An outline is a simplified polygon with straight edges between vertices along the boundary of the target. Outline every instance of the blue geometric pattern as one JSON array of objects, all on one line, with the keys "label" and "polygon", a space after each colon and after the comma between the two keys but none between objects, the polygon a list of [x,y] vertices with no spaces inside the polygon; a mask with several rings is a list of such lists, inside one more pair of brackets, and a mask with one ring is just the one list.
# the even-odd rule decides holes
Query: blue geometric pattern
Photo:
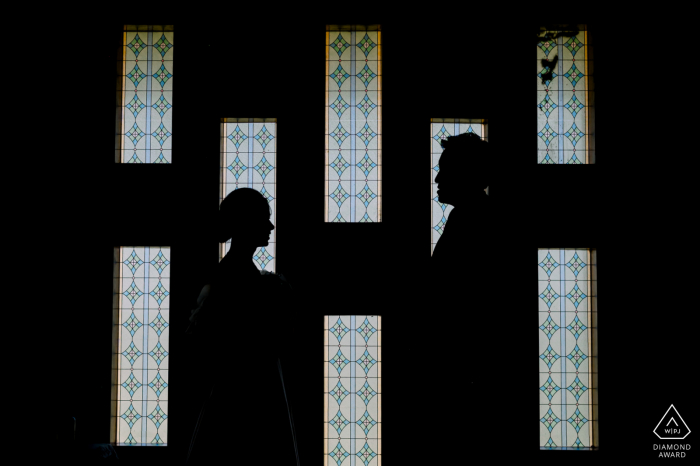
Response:
[{"label": "blue geometric pattern", "polygon": [[167,419],[167,415],[165,413],[158,404],[151,414],[148,415],[148,418],[155,424],[156,428],[160,427],[161,424]]},{"label": "blue geometric pattern", "polygon": [[237,124],[235,128],[233,131],[228,137],[228,139],[232,141],[238,150],[240,147],[241,143],[247,139],[248,137],[241,130]]},{"label": "blue geometric pattern", "polygon": [[160,306],[167,296],[169,296],[169,292],[164,288],[163,283],[159,281],[155,288],[148,294],[154,298]]},{"label": "blue geometric pattern", "polygon": [[548,251],[546,258],[538,265],[544,269],[548,276],[551,276],[552,271],[557,267],[559,266],[559,265],[554,259]]},{"label": "blue geometric pattern", "polygon": [[142,385],[136,378],[132,371],[129,376],[121,385],[129,394],[131,398],[133,395]]},{"label": "blue geometric pattern", "polygon": [[566,296],[570,301],[574,304],[575,308],[578,308],[579,304],[587,297],[580,289],[576,283],[573,288]]},{"label": "blue geometric pattern", "polygon": [[335,398],[338,403],[338,405],[340,405],[347,395],[351,393],[341,384],[340,380],[334,389],[332,389],[329,393]]},{"label": "blue geometric pattern", "polygon": [[[336,95],[327,95],[326,132],[327,161],[326,166],[326,194],[325,211],[326,221],[333,222],[372,223],[381,221],[381,187],[379,177],[368,179],[371,169],[381,167],[380,126],[381,122],[380,65],[378,52],[379,32],[367,30],[359,26],[351,29],[333,30],[328,34],[326,85],[329,92],[338,91]],[[361,152],[362,148],[375,151],[371,156],[374,160],[359,160],[364,156],[369,159],[369,154]],[[345,176],[342,189],[334,190],[335,181],[341,181],[341,175]],[[343,152],[336,155],[333,151],[341,148]],[[365,172],[364,179],[356,168]],[[361,193],[364,181],[366,190]]]},{"label": "blue geometric pattern", "polygon": [[[587,127],[594,122],[590,111],[586,109],[589,87],[586,68],[590,62],[584,51],[585,31],[581,30],[574,35],[560,31],[547,31],[551,40],[540,39],[537,64],[538,76],[538,144],[538,164],[578,164],[589,163],[588,153],[572,154],[571,147],[564,143],[567,139],[581,151],[588,151],[588,140],[580,141],[584,136],[594,134],[593,128]],[[549,144],[554,139],[558,139],[558,144]],[[586,147],[581,147],[581,142],[586,143]],[[539,142],[540,138],[544,143]]]},{"label": "blue geometric pattern", "polygon": [[373,365],[378,362],[371,356],[367,350],[365,350],[364,354],[356,361],[364,371],[367,375]]},{"label": "blue geometric pattern", "polygon": [[161,250],[159,250],[154,259],[150,261],[150,264],[155,267],[156,271],[160,275],[170,263],[165,257]]},{"label": "blue geometric pattern", "polygon": [[329,107],[333,109],[337,114],[339,118],[341,117],[344,111],[350,107],[350,105],[343,99],[341,95],[338,95],[333,103],[331,103]]},{"label": "blue geometric pattern", "polygon": [[329,330],[337,339],[339,344],[342,339],[348,331],[348,329],[339,317],[337,321]]},{"label": "blue geometric pattern", "polygon": [[159,311],[156,317],[149,325],[156,333],[160,337],[162,333],[169,325],[167,321],[166,322]]},{"label": "blue geometric pattern", "polygon": [[132,281],[131,285],[122,293],[124,296],[128,297],[133,306],[136,302],[143,294],[138,288],[135,283],[135,282]]},{"label": "blue geometric pattern", "polygon": [[560,297],[552,287],[549,283],[546,288],[539,296],[547,305],[550,309],[553,303]]},{"label": "blue geometric pattern", "polygon": [[132,337],[133,337],[136,332],[142,325],[142,324],[138,319],[133,312],[132,312],[130,316],[122,325],[123,326],[129,331]]},{"label": "blue geometric pattern", "polygon": [[549,344],[547,348],[540,356],[540,357],[547,365],[550,370],[553,365],[560,357],[552,347]]},{"label": "blue geometric pattern", "polygon": [[556,385],[556,384],[550,376],[544,384],[539,388],[547,397],[550,402],[555,394],[560,390],[560,387]]},{"label": "blue geometric pattern", "polygon": [[365,318],[364,322],[358,327],[357,332],[364,338],[365,342],[368,342],[370,338],[377,330],[371,324],[367,318]]},{"label": "blue geometric pattern", "polygon": [[538,328],[543,331],[547,337],[551,340],[551,338],[554,334],[560,327],[552,320],[550,315],[548,315],[546,321]]},{"label": "blue geometric pattern", "polygon": [[368,411],[366,411],[362,416],[356,423],[364,432],[367,437],[372,427],[374,427],[377,423],[372,418]]},{"label": "blue geometric pattern", "polygon": [[339,374],[341,373],[343,369],[350,361],[342,354],[341,350],[338,350],[337,354],[331,359],[330,360],[331,364],[335,367]]},{"label": "blue geometric pattern", "polygon": [[328,454],[338,465],[348,458],[352,464],[378,464],[371,460],[381,454],[381,392],[381,320],[380,316],[362,315],[341,316],[337,315],[326,315],[324,324],[325,334],[325,358],[326,364],[324,425],[327,448],[332,449]]},{"label": "blue geometric pattern", "polygon": [[125,351],[121,353],[129,362],[130,365],[133,365],[136,361],[142,354],[135,345],[133,341],[132,341]]},{"label": "blue geometric pattern", "polygon": [[330,198],[334,200],[337,204],[339,208],[345,200],[351,196],[343,189],[343,188],[339,183],[338,186],[334,192],[330,195]]},{"label": "blue geometric pattern", "polygon": [[343,429],[350,423],[343,415],[340,410],[337,413],[329,422],[336,430],[339,435],[341,434]]},{"label": "blue geometric pattern", "polygon": [[136,421],[138,421],[142,416],[134,409],[133,405],[130,404],[128,409],[120,417],[125,420],[129,426],[129,428],[133,427]]},{"label": "blue geometric pattern", "polygon": [[346,168],[350,166],[348,162],[344,159],[340,153],[339,153],[335,160],[334,161],[330,163],[330,165],[336,172],[339,177],[340,177],[345,170]]},{"label": "blue geometric pattern", "polygon": [[337,445],[329,455],[330,457],[335,460],[337,465],[340,466],[345,459],[350,455],[343,447],[339,441]]},{"label": "blue geometric pattern", "polygon": [[355,455],[362,460],[365,466],[367,466],[376,455],[376,454],[371,448],[368,443],[365,443],[361,450]]},{"label": "blue geometric pattern", "polygon": [[540,419],[540,420],[550,432],[551,432],[554,427],[561,421],[553,412],[550,408],[543,418]]},{"label": "blue geometric pattern", "polygon": [[365,118],[368,118],[370,113],[372,112],[372,110],[376,108],[376,106],[371,100],[368,96],[369,95],[365,94],[364,97],[357,106],[358,109],[364,114]]},{"label": "blue geometric pattern", "polygon": [[539,295],[539,315],[541,320],[539,342],[540,348],[545,348],[538,357],[545,364],[540,366],[540,390],[548,399],[541,398],[541,413],[548,411],[540,420],[550,432],[540,431],[540,449],[588,449],[595,446],[594,432],[585,425],[590,419],[592,397],[590,392],[594,387],[596,375],[590,359],[595,354],[596,334],[591,321],[591,305],[586,301],[595,297],[585,295],[584,290],[591,290],[594,279],[595,264],[589,264],[594,257],[591,250],[578,248],[562,248],[558,249],[538,248],[538,270],[544,270],[546,274],[539,272],[539,287],[547,287]]},{"label": "blue geometric pattern", "polygon": [[371,70],[367,64],[365,64],[364,68],[356,75],[362,82],[365,86],[367,88],[371,82],[377,75]]},{"label": "blue geometric pattern", "polygon": [[162,93],[160,96],[152,106],[155,110],[159,112],[160,117],[162,118],[168,110],[172,107]]},{"label": "blue geometric pattern", "polygon": [[153,390],[157,397],[160,397],[161,393],[169,386],[161,376],[159,371],[156,375],[154,379],[147,385]]},{"label": "blue geometric pattern", "polygon": [[368,146],[370,142],[377,134],[371,129],[367,123],[366,122],[364,126],[357,134],[357,135],[362,141],[365,145],[366,146]]},{"label": "blue geometric pattern", "polygon": [[255,139],[261,146],[263,150],[264,150],[274,137],[267,129],[264,125],[257,135],[255,135]]},{"label": "blue geometric pattern", "polygon": [[334,131],[330,133],[330,136],[334,138],[340,147],[341,144],[342,146],[343,141],[350,135],[342,126],[343,125],[339,123]]},{"label": "blue geometric pattern", "polygon": [[165,360],[169,353],[164,349],[159,340],[153,349],[148,353],[154,360],[158,366]]},{"label": "blue geometric pattern", "polygon": [[349,78],[351,76],[343,69],[342,65],[338,65],[337,69],[329,76],[335,81],[339,88],[340,88],[345,81],[345,80]]},{"label": "blue geometric pattern", "polygon": [[161,88],[163,88],[169,79],[172,78],[172,74],[166,69],[164,64],[161,64],[160,68],[153,74],[153,78],[160,84]]},{"label": "blue geometric pattern", "polygon": [[364,205],[366,208],[377,196],[371,190],[367,183],[360,192],[356,196]]},{"label": "blue geometric pattern", "polygon": [[138,97],[136,93],[134,95],[130,102],[126,104],[126,108],[130,110],[133,114],[136,118],[138,114],[145,106]]},{"label": "blue geometric pattern", "polygon": [[558,134],[550,127],[548,122],[547,122],[544,127],[538,134],[538,135],[544,142],[548,147],[550,143]]}]

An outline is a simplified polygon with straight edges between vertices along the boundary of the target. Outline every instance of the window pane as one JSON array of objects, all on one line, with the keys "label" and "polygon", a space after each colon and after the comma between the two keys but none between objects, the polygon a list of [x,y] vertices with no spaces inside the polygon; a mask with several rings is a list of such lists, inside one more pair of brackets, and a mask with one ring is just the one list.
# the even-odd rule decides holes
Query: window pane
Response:
[{"label": "window pane", "polygon": [[171,163],[172,136],[173,42],[172,26],[125,26],[123,37],[122,56],[118,95],[117,148],[116,161],[123,163]]},{"label": "window pane", "polygon": [[581,164],[594,162],[593,149],[592,81],[589,70],[591,61],[588,34],[584,26],[579,26],[575,29],[568,32],[559,30],[542,32],[542,39],[537,45],[538,159],[539,164]]},{"label": "window pane", "polygon": [[483,139],[488,141],[488,128],[486,120],[478,119],[431,119],[431,226],[431,254],[444,229],[445,224],[453,207],[452,205],[439,203],[437,193],[437,186],[435,182],[435,178],[439,171],[439,159],[443,149],[440,145],[440,141],[450,136],[472,132],[477,134]]},{"label": "window pane", "polygon": [[325,378],[324,411],[325,436],[324,443],[324,466],[335,466],[342,463],[347,457],[351,460],[346,464],[381,465],[381,316],[336,316],[325,316],[324,332],[325,346],[324,356]]},{"label": "window pane", "polygon": [[170,248],[161,246],[141,247],[125,247],[115,248],[114,279],[114,334],[113,393],[114,407],[112,427],[112,439],[119,445],[167,445],[169,343],[170,301]]},{"label": "window pane", "polygon": [[[252,258],[259,269],[274,272],[275,270],[277,224],[276,219],[276,138],[277,120],[273,118],[256,119],[250,118],[228,118],[222,120],[221,133],[220,202],[231,192],[241,187],[251,188],[260,192],[268,201],[271,211],[271,221],[276,228],[272,230],[268,246],[257,248]],[[231,247],[230,240],[220,247],[220,261]]]},{"label": "window pane", "polygon": [[381,34],[378,27],[329,27],[326,33],[326,168],[325,219],[329,222],[381,222]]},{"label": "window pane", "polygon": [[587,449],[597,446],[597,361],[596,346],[597,314],[596,251],[587,249],[544,249],[538,251],[539,316],[540,400],[540,449]]}]

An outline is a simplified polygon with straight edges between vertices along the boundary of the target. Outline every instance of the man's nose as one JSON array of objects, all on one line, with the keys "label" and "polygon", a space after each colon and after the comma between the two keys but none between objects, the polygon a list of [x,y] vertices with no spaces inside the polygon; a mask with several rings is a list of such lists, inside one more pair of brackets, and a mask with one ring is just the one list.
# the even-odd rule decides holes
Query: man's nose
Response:
[{"label": "man's nose", "polygon": [[274,229],[274,225],[269,221],[268,221],[270,229],[271,230],[273,230]]}]

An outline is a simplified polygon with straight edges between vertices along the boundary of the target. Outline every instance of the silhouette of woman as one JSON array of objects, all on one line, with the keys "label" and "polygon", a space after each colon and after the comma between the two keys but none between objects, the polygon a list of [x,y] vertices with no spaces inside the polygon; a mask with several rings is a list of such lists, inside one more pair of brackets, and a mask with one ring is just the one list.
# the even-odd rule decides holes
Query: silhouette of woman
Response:
[{"label": "silhouette of woman", "polygon": [[281,464],[298,464],[298,458],[289,397],[290,374],[282,372],[282,353],[288,354],[292,322],[288,312],[282,312],[281,300],[288,288],[283,277],[273,274],[262,275],[251,259],[257,247],[267,245],[274,226],[270,221],[270,210],[267,200],[255,189],[241,188],[229,194],[220,205],[217,233],[220,244],[231,238],[230,250],[218,265],[215,276],[209,285],[205,286],[198,300],[199,307],[192,312],[190,331],[199,334],[201,362],[204,366],[204,379],[193,382],[207,384],[206,397],[191,440],[187,464],[214,464],[227,460],[246,460],[250,464],[276,463]]}]

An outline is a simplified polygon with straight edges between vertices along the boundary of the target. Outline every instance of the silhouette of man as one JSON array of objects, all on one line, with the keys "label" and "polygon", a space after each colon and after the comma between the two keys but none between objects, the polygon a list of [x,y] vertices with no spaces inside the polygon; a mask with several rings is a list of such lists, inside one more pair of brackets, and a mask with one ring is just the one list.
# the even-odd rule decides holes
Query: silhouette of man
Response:
[{"label": "silhouette of man", "polygon": [[460,445],[484,448],[498,433],[491,427],[501,424],[498,405],[504,405],[504,400],[494,396],[502,387],[503,366],[498,355],[503,345],[494,329],[500,324],[494,312],[496,301],[495,284],[496,246],[492,240],[495,232],[494,219],[489,197],[485,192],[492,175],[489,145],[473,132],[449,137],[441,142],[443,149],[439,162],[439,171],[436,177],[438,201],[453,206],[443,232],[434,249],[431,260],[432,292],[437,298],[445,330],[431,342],[434,346],[430,363],[436,372],[445,374],[447,385],[458,392],[457,403],[442,406],[436,409],[436,419],[446,427],[432,440],[442,445]]}]

